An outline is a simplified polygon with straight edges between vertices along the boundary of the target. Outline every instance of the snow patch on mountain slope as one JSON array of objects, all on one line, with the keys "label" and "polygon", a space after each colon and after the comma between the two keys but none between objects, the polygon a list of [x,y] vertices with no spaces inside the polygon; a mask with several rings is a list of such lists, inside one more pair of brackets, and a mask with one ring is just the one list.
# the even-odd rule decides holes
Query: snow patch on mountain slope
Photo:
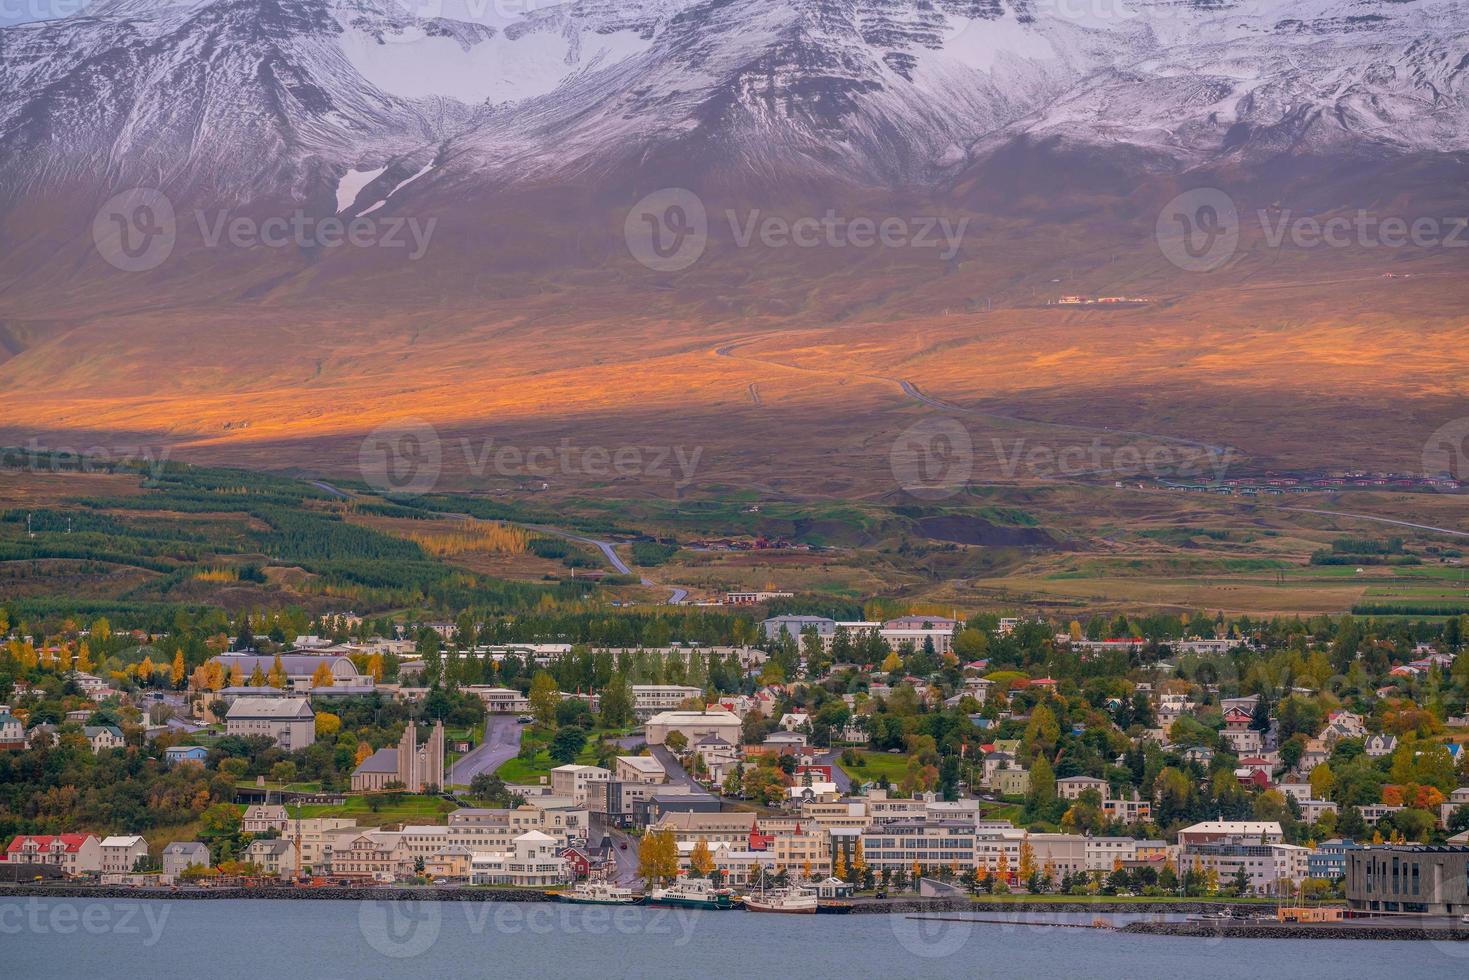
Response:
[{"label": "snow patch on mountain slope", "polygon": [[382,198],[360,212],[362,217],[375,212],[387,204],[390,199],[402,189],[421,178],[434,168],[434,162],[430,161],[415,173],[400,181]]},{"label": "snow patch on mountain slope", "polygon": [[429,35],[421,31],[411,32],[391,43],[383,43],[372,34],[351,26],[341,34],[342,51],[363,79],[384,91],[403,98],[449,97],[468,104],[517,102],[552,92],[573,75],[647,51],[651,42],[630,30],[602,33],[584,30],[565,33],[548,30],[534,30],[512,36],[504,31],[466,46],[451,37]]},{"label": "snow patch on mountain slope", "polygon": [[340,213],[350,207],[356,200],[361,191],[385,172],[387,166],[366,170],[353,169],[346,172],[339,181],[336,190],[337,213]]}]

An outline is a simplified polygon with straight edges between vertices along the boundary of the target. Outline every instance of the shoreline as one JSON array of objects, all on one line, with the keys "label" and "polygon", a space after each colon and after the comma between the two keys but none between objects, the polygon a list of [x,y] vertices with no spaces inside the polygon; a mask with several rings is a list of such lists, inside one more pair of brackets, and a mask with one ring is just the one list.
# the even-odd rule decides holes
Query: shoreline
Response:
[{"label": "shoreline", "polygon": [[[291,901],[298,900],[558,903],[557,897],[539,889],[483,887],[439,887],[382,885],[350,888],[240,887],[179,888],[65,884],[53,885],[22,882],[17,884],[0,883],[0,901],[9,896],[30,897],[204,901],[217,900]],[[947,912],[976,912],[1002,915],[1007,913],[1118,914],[1194,914],[1204,911],[1232,911],[1257,914],[1264,906],[1226,900],[1193,902],[1163,899],[1156,902],[1074,901],[974,901],[961,897],[931,897],[906,896],[884,899],[861,897],[850,900],[852,914],[917,914]]]},{"label": "shoreline", "polygon": [[1118,932],[1133,934],[1216,939],[1310,939],[1469,942],[1469,925],[1446,922],[1443,927],[1408,924],[1398,925],[1380,920],[1346,920],[1342,923],[1280,923],[1265,921],[1233,923],[1223,920],[1216,922],[1136,922],[1117,928]]}]

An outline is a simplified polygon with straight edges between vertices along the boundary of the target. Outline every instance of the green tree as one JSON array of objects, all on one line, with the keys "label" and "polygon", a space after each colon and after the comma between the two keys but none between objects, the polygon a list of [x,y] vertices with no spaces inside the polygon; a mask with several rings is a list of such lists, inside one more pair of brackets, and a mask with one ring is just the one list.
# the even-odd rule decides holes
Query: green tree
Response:
[{"label": "green tree", "polygon": [[619,728],[629,725],[633,719],[633,698],[630,685],[625,674],[617,673],[603,689],[601,695],[600,710],[602,725],[608,728]]},{"label": "green tree", "polygon": [[569,764],[574,762],[586,744],[586,732],[581,727],[569,726],[558,730],[552,739],[548,752],[552,759],[562,764]]}]

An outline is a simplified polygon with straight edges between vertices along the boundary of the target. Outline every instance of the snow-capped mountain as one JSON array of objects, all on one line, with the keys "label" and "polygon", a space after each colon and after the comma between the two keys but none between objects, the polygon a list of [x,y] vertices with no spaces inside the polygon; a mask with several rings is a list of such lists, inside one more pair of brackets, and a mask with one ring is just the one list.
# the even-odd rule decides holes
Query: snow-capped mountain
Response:
[{"label": "snow-capped mountain", "polygon": [[468,181],[491,186],[605,180],[643,168],[689,180],[763,181],[806,176],[874,186],[939,185],[1016,139],[1138,149],[1161,166],[1181,167],[1294,153],[1460,152],[1469,148],[1465,77],[1469,62],[1469,15],[1460,0],[570,0],[101,0],[67,19],[0,30],[0,199],[9,202],[63,188],[165,185],[223,201],[283,198],[346,210],[377,207],[406,186]]}]

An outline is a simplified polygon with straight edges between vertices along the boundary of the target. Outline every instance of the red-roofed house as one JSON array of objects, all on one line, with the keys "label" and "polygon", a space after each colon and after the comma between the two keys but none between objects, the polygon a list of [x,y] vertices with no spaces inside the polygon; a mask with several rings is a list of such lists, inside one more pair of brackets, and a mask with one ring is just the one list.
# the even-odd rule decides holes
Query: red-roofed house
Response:
[{"label": "red-roofed house", "polygon": [[49,835],[17,836],[10,842],[3,856],[5,862],[49,864],[59,866],[67,875],[76,876],[88,873],[100,872],[102,865],[101,841],[91,834],[64,834],[55,836]]}]

